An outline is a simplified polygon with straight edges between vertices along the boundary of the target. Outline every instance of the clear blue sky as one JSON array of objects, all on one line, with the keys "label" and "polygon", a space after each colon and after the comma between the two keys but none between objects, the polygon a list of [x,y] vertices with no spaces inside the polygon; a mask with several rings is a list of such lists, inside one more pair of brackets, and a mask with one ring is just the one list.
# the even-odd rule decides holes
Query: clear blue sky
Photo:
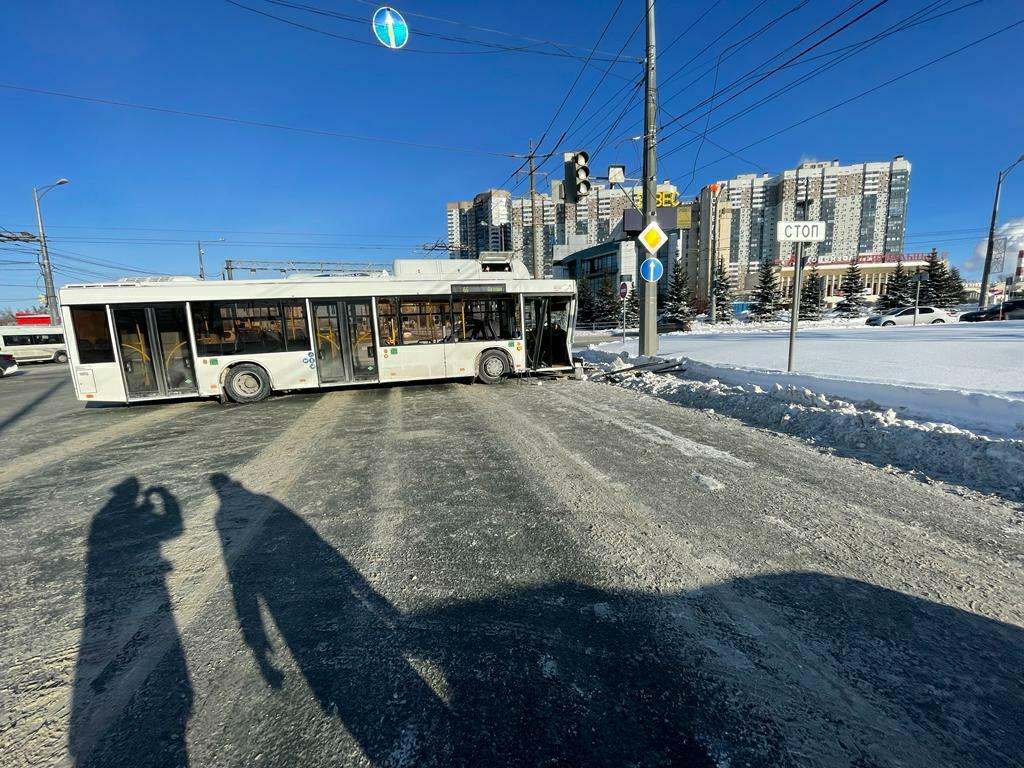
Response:
[{"label": "clear blue sky", "polygon": [[[396,52],[295,28],[219,0],[178,0],[174,2],[16,0],[6,3],[0,55],[4,84],[308,128],[503,153],[524,152],[530,138],[538,139],[582,66],[576,58],[505,52],[480,54],[478,45],[427,37],[423,31],[522,47],[532,37],[575,46],[573,54],[592,48],[618,1],[496,3],[419,1],[397,6],[408,13],[413,35],[407,50]],[[381,261],[414,254],[413,245],[444,237],[444,203],[502,183],[518,164],[514,159],[289,132],[122,108],[0,88],[4,157],[0,185],[0,227],[34,230],[31,188],[66,175],[72,182],[44,198],[45,219],[63,282],[80,280],[84,270],[113,277],[122,271],[73,260],[87,258],[180,275],[195,271],[195,238],[226,240],[207,248],[209,269],[218,273],[223,258],[324,258]],[[806,158],[866,162],[903,154],[913,163],[907,250],[938,248],[966,266],[987,223],[996,173],[1024,151],[1024,109],[1019,98],[1023,26],[739,154],[773,173]],[[735,151],[774,131],[1023,17],[1020,0],[986,0],[957,13],[897,34],[710,135],[710,140]],[[660,78],[665,79],[720,34],[727,33],[662,90],[663,121],[688,110],[712,93],[712,73],[695,79],[703,64],[799,1],[722,0],[658,60]],[[808,33],[848,3],[812,0],[724,61],[718,74],[721,87]],[[256,0],[238,0],[254,8],[369,43],[372,5],[354,0],[307,0],[317,6],[366,20],[352,24]],[[608,76],[562,147],[594,149],[613,112],[603,107],[627,80]],[[810,55],[857,42],[930,3],[893,0]],[[658,4],[658,37],[663,47],[674,40],[713,0]],[[31,304],[36,276],[29,265],[0,263],[0,306]],[[820,59],[774,76],[714,112],[712,125],[821,63]],[[616,53],[641,19],[643,0],[624,0],[599,49]],[[687,134],[665,139],[659,177],[683,184],[693,168],[696,145],[668,154]],[[542,147],[550,150],[601,76],[588,68]],[[1024,217],[1024,169],[1017,170],[1005,187],[1001,221]],[[728,157],[698,172],[691,188],[755,167]],[[639,146],[627,141],[595,157],[595,172],[611,161],[636,165]],[[635,98],[613,137],[637,135],[642,105]],[[698,167],[726,154],[709,142],[701,150]],[[624,51],[635,58],[643,53],[640,29]],[[447,23],[429,15],[502,31],[502,35]],[[613,68],[623,78],[639,75],[638,63]],[[3,249],[0,261],[28,258]],[[968,1],[953,0],[938,6],[947,11]],[[157,243],[127,242],[129,238],[170,241]],[[874,4],[866,1],[843,19]],[[731,33],[727,29],[754,9]]]}]

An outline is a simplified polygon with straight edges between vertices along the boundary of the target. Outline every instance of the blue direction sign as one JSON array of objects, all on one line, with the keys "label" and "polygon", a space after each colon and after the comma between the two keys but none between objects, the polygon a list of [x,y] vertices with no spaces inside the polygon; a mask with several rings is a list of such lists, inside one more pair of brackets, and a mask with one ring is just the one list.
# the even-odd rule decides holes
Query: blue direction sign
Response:
[{"label": "blue direction sign", "polygon": [[385,6],[378,9],[374,14],[372,22],[372,27],[375,35],[379,42],[386,47],[393,49],[400,49],[407,43],[409,36],[409,28],[403,16],[393,8]]},{"label": "blue direction sign", "polygon": [[662,263],[657,258],[649,257],[642,262],[640,268],[641,277],[648,282],[657,282],[662,277],[664,270]]}]

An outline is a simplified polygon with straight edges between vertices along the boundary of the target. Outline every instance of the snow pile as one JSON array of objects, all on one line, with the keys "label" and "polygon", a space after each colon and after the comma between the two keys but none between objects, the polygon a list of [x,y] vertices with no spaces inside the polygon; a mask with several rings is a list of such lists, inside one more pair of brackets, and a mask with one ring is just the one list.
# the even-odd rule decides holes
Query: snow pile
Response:
[{"label": "snow pile", "polygon": [[[663,334],[660,338],[660,358],[686,360],[691,373],[742,386],[797,386],[852,402],[868,401],[918,421],[941,421],[975,432],[996,436],[1024,437],[1024,386],[1022,376],[1021,350],[1024,346],[1024,321],[1006,321],[999,323],[972,323],[890,328],[803,326],[799,332],[794,373],[785,373],[789,333],[763,327],[731,328],[718,333]],[[616,342],[601,344],[600,351],[636,353],[636,341]]]},{"label": "snow pile", "polygon": [[[661,375],[642,371],[624,374],[618,385],[631,390],[654,395],[681,405],[710,410],[739,419],[745,423],[795,435],[881,463],[919,471],[931,477],[1024,500],[1024,440],[988,438],[949,424],[902,418],[895,410],[856,404],[796,386],[731,385],[714,378],[703,380],[691,378],[689,368],[685,378],[673,374]],[[614,355],[591,348],[581,356],[605,370],[619,369],[643,362],[649,358],[631,358],[626,354]]]}]

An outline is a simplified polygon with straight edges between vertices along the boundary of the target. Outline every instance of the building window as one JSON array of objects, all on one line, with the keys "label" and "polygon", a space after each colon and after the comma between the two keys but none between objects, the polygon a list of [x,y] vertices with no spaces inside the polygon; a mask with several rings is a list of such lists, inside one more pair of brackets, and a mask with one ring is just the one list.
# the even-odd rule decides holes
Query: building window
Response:
[{"label": "building window", "polygon": [[78,352],[79,362],[83,364],[112,363],[115,358],[108,325],[106,311],[103,306],[77,306],[70,309],[73,328]]},{"label": "building window", "polygon": [[877,199],[875,195],[867,195],[862,198],[860,223],[858,243],[858,254],[871,252],[873,246]]}]

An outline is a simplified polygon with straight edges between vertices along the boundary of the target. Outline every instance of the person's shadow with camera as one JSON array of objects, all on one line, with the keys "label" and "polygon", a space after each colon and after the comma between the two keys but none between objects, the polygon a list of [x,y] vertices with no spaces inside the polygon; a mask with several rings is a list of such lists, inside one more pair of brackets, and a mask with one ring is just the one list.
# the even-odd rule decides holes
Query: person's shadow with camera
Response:
[{"label": "person's shadow with camera", "polygon": [[[111,498],[94,517],[89,530],[85,580],[84,614],[72,697],[69,748],[77,766],[116,764],[115,755],[124,755],[123,745],[112,743],[120,729],[108,727],[104,719],[121,710],[121,700],[137,687],[130,679],[142,659],[159,659],[152,689],[160,693],[150,701],[132,701],[129,708],[147,736],[147,749],[132,751],[134,764],[188,765],[184,731],[192,709],[193,692],[165,578],[172,567],[162,553],[161,545],[183,533],[182,511],[176,497],[160,485],[141,490],[139,481],[133,476],[113,487]],[[131,618],[147,616],[140,625]]]}]

